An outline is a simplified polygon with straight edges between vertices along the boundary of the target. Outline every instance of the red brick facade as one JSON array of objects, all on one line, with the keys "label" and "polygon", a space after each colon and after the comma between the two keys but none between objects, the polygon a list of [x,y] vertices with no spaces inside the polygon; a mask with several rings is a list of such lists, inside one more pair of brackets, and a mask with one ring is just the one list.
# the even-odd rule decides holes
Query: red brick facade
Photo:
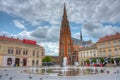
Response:
[{"label": "red brick facade", "polygon": [[65,57],[67,57],[67,62],[68,64],[72,64],[71,55],[73,51],[73,45],[71,35],[71,33],[68,20],[67,17],[66,8],[64,4],[64,6],[63,19],[61,23],[60,33],[60,37],[59,50],[59,60],[62,65],[63,59]]}]

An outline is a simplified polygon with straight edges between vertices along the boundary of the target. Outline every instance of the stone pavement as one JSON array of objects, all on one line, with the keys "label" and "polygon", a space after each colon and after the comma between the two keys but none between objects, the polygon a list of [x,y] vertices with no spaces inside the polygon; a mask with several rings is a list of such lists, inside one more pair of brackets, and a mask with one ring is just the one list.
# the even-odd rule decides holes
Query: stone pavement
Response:
[{"label": "stone pavement", "polygon": [[32,74],[20,73],[19,68],[15,69],[11,69],[7,68],[8,69],[0,68],[0,80],[120,80],[120,67],[117,68],[108,68],[107,70],[111,72],[109,73],[98,74],[90,75],[86,75],[72,76],[52,76],[46,75]]}]

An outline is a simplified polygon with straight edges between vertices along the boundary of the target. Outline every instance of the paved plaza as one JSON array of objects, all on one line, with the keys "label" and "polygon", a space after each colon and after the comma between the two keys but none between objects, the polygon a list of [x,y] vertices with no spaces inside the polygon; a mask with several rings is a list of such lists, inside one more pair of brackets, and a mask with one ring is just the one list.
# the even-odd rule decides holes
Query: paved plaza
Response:
[{"label": "paved plaza", "polygon": [[99,74],[85,75],[71,76],[63,76],[49,75],[32,74],[29,74],[22,72],[19,71],[23,70],[28,68],[0,68],[0,80],[120,80],[120,67],[115,67],[113,68],[103,68],[105,69],[105,73]]}]

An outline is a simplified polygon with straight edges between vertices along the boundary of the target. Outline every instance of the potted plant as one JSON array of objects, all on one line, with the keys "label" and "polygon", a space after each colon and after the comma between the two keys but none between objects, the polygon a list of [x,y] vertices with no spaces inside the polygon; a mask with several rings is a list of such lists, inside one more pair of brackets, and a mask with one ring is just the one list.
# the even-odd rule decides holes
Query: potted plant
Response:
[{"label": "potted plant", "polygon": [[96,59],[93,59],[91,62],[95,64],[92,66],[96,67],[97,66],[96,63],[97,62]]},{"label": "potted plant", "polygon": [[100,67],[103,67],[104,58],[101,57],[100,60]]},{"label": "potted plant", "polygon": [[88,60],[90,59],[86,60],[86,66],[90,66],[90,60]]}]

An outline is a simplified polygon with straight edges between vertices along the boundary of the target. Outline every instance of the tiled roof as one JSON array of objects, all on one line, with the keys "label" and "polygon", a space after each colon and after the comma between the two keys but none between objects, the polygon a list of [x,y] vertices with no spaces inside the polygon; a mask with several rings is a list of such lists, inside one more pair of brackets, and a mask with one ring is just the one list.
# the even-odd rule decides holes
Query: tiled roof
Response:
[{"label": "tiled roof", "polygon": [[88,50],[97,49],[96,44],[92,44],[88,46],[85,46],[79,49],[80,51],[84,51]]},{"label": "tiled roof", "polygon": [[103,42],[111,40],[120,39],[120,33],[117,32],[117,33],[113,35],[108,35],[110,36],[107,35],[99,39],[98,42]]},{"label": "tiled roof", "polygon": [[[25,39],[22,40],[18,38],[8,37],[4,36],[0,36],[0,40],[7,41],[16,42],[26,44],[30,44],[28,43],[24,43],[23,40]],[[41,45],[35,45],[39,47]],[[32,43],[32,45],[33,45],[33,44]]]},{"label": "tiled roof", "polygon": [[22,40],[10,37],[0,36],[0,40],[4,40],[16,42],[22,42]]},{"label": "tiled roof", "polygon": [[82,46],[85,45],[83,46],[88,45],[92,44],[92,41],[91,40],[85,41],[80,41],[79,39],[73,38],[72,38],[74,46],[75,45],[80,45]]}]

